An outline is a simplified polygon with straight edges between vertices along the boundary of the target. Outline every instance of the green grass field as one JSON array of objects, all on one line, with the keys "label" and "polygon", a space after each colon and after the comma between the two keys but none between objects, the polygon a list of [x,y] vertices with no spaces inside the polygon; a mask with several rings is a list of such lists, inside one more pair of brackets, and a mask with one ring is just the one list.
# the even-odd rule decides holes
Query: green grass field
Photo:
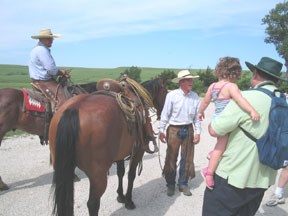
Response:
[{"label": "green grass field", "polygon": [[[71,69],[71,79],[73,83],[77,84],[81,84],[95,81],[99,81],[101,79],[106,78],[117,79],[125,70],[130,67],[122,67],[110,69],[92,68],[70,67],[59,67],[65,69]],[[12,65],[0,65],[0,88],[4,88],[8,87],[15,88],[30,88],[30,79],[28,73],[28,66]],[[141,80],[144,81],[148,80],[162,73],[166,68],[146,68],[141,68]],[[180,69],[170,69],[177,73]]]}]

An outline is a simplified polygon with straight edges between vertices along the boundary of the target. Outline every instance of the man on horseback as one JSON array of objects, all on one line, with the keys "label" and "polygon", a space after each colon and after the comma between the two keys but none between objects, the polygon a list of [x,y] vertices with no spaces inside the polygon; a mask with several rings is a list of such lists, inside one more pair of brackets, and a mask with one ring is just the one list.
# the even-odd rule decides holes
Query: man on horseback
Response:
[{"label": "man on horseback", "polygon": [[58,68],[57,67],[53,58],[51,54],[50,48],[52,45],[54,39],[61,36],[58,34],[52,34],[51,29],[41,29],[38,35],[31,36],[32,39],[39,39],[38,43],[32,50],[30,54],[29,69],[29,75],[32,80],[32,84],[36,89],[40,91],[51,101],[52,107],[53,112],[57,110],[62,104],[66,99],[64,91],[61,85],[56,81],[56,77],[60,75],[60,76],[69,77],[69,72]]}]

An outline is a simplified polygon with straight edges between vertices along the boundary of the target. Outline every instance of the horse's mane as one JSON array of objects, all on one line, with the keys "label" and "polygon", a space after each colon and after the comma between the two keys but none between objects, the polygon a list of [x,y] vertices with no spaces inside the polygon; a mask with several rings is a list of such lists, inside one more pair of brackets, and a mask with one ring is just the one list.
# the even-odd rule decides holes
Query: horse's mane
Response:
[{"label": "horse's mane", "polygon": [[140,84],[150,93],[152,97],[160,90],[161,86],[159,80],[159,78],[155,78],[157,79],[149,80],[145,81]]},{"label": "horse's mane", "polygon": [[91,93],[97,91],[96,84],[97,86],[97,82],[89,82],[91,83],[80,84],[78,85],[89,93]]}]

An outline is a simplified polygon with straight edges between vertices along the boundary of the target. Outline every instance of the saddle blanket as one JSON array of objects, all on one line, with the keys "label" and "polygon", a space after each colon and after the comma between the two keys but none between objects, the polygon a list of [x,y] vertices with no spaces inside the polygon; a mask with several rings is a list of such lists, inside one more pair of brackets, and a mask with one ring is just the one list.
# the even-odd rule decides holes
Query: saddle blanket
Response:
[{"label": "saddle blanket", "polygon": [[27,90],[23,88],[22,90],[24,97],[24,101],[26,108],[26,110],[41,112],[45,112],[45,107],[44,102],[36,100],[37,99],[33,98],[29,95]]}]

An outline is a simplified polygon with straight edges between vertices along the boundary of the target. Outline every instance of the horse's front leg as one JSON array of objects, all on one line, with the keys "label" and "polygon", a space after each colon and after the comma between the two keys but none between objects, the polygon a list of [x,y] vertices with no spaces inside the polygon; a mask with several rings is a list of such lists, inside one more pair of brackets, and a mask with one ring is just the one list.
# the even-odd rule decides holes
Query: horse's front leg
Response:
[{"label": "horse's front leg", "polygon": [[117,201],[120,203],[125,203],[125,197],[123,193],[123,179],[125,172],[124,160],[121,160],[116,162],[117,166],[117,170],[118,184],[117,192],[118,194]]},{"label": "horse's front leg", "polygon": [[1,176],[0,177],[0,191],[8,190],[9,189],[8,185],[3,182]]},{"label": "horse's front leg", "polygon": [[125,207],[128,209],[133,209],[136,207],[133,201],[132,200],[132,194],[133,186],[136,174],[136,170],[139,163],[142,159],[144,154],[144,150],[139,150],[135,155],[131,157],[129,168],[128,177],[128,185],[126,194],[125,198],[126,197]]}]

